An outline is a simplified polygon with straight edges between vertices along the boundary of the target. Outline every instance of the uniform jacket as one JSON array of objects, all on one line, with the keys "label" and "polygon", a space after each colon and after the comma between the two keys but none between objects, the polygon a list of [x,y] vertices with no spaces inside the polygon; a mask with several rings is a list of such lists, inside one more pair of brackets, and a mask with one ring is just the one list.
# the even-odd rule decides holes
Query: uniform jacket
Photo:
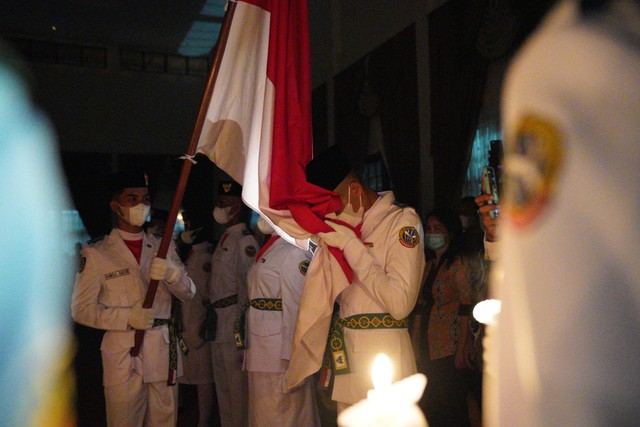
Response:
[{"label": "uniform jacket", "polygon": [[561,1],[513,61],[505,80],[502,114],[505,139],[505,195],[501,199],[505,214],[501,232],[501,257],[493,270],[502,272],[491,279],[491,295],[503,302],[495,323],[488,327],[485,342],[486,425],[492,426],[569,426],[636,425],[640,416],[640,365],[637,359],[640,349],[640,266],[637,250],[640,239],[640,149],[640,2],[613,0],[585,15],[580,10],[578,1]]},{"label": "uniform jacket", "polygon": [[[423,234],[421,221],[412,208],[402,208],[394,203],[395,199],[391,191],[382,195],[364,215],[362,227],[362,243],[352,242],[345,256],[354,273],[353,283],[349,284],[344,274],[322,240],[310,266],[301,298],[292,351],[292,358],[284,379],[284,389],[289,390],[302,383],[305,378],[320,369],[327,339],[334,300],[340,303],[340,317],[369,313],[389,313],[398,320],[403,319],[409,315],[415,305],[425,264],[423,245]],[[344,335],[351,373],[337,376],[334,386],[333,400],[354,403],[366,397],[367,391],[372,388],[370,365],[377,352],[385,352],[393,360],[395,369],[394,380],[415,373],[415,361],[407,329],[367,330],[354,330],[346,329]]]},{"label": "uniform jacket", "polygon": [[206,313],[205,303],[209,302],[208,284],[210,279],[211,267],[211,260],[215,247],[212,243],[206,241],[192,246],[191,250],[184,261],[186,270],[196,286],[196,293],[193,299],[181,303],[182,325],[182,335],[189,348],[189,353],[183,359],[184,375],[178,379],[180,383],[189,384],[203,384],[213,382],[213,377],[211,359],[211,346],[202,337],[201,328],[205,319]]},{"label": "uniform jacket", "polygon": [[[128,352],[134,344],[134,330],[128,324],[128,319],[131,308],[139,301],[144,299],[150,279],[148,273],[150,263],[160,244],[160,239],[144,232],[140,266],[122,239],[116,228],[102,240],[83,247],[80,269],[76,276],[71,305],[72,317],[76,322],[94,328],[106,330],[101,346],[103,366],[103,382],[105,386],[116,385],[125,382],[134,370],[134,362]],[[146,331],[140,355],[143,380],[147,382],[166,380],[168,376],[169,335],[167,325],[162,325]],[[156,310],[156,318],[171,318],[171,294],[182,300],[187,300],[193,297],[196,287],[184,271],[179,281],[171,285],[163,281],[159,282],[153,306]],[[172,245],[169,255],[174,264],[183,266]],[[182,368],[179,363],[179,375]]]},{"label": "uniform jacket", "polygon": [[212,303],[221,299],[238,294],[238,303],[225,308],[216,308],[217,317],[216,338],[215,343],[234,343],[234,323],[241,307],[247,302],[247,276],[258,250],[259,246],[254,236],[244,223],[240,223],[227,228],[220,240],[214,252],[211,263],[211,273],[209,285],[209,298]]},{"label": "uniform jacket", "polygon": [[[393,192],[383,194],[365,214],[362,226],[362,243],[352,242],[344,249],[345,256],[354,273],[354,282],[338,296],[341,318],[366,313],[389,313],[397,320],[406,318],[411,312],[416,302],[425,265],[423,229],[420,219],[412,208],[403,208],[396,205]],[[371,377],[371,363],[378,353],[386,353],[393,362],[395,381],[415,373],[416,369],[414,354],[407,329],[357,330],[345,328],[344,334],[351,374],[336,375],[332,399],[340,402],[355,403],[366,397],[367,391],[373,388]]]},{"label": "uniform jacket", "polygon": [[262,298],[277,298],[282,300],[282,311],[266,311],[249,307],[247,315],[247,349],[245,355],[245,366],[248,371],[265,372],[283,372],[288,364],[291,352],[291,346],[300,297],[311,257],[311,253],[303,250],[287,242],[279,237],[256,261],[249,274],[248,280],[249,288],[249,299]]}]

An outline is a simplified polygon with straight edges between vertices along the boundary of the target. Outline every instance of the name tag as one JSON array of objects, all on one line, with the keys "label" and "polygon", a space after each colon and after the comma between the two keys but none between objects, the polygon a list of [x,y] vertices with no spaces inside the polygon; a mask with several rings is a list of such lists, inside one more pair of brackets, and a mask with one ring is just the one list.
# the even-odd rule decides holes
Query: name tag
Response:
[{"label": "name tag", "polygon": [[105,274],[105,279],[108,280],[118,278],[130,274],[129,268],[128,268],[116,271]]}]

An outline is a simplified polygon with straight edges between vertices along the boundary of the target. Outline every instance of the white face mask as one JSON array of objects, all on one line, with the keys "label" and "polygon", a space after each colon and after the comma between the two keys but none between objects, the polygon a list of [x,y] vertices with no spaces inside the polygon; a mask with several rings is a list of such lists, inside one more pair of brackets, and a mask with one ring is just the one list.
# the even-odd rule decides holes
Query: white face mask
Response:
[{"label": "white face mask", "polygon": [[445,235],[443,234],[426,234],[425,244],[429,249],[434,250],[440,249],[445,246]]},{"label": "white face mask", "polygon": [[349,188],[348,199],[348,203],[344,206],[343,211],[336,217],[340,220],[354,227],[358,226],[362,222],[364,213],[364,208],[362,202],[362,198],[363,197],[359,196],[360,206],[357,212],[354,210],[350,200],[350,190]]},{"label": "white face mask", "polygon": [[213,216],[216,222],[222,225],[226,224],[230,221],[232,217],[231,212],[234,206],[230,206],[223,208],[219,207],[215,207],[213,211]]},{"label": "white face mask", "polygon": [[123,213],[118,212],[118,215],[122,218],[128,223],[133,226],[142,226],[145,222],[150,212],[151,207],[140,202],[138,205],[131,207],[124,207],[118,204],[121,209]]},{"label": "white face mask", "polygon": [[257,222],[257,227],[260,231],[262,233],[266,235],[270,235],[274,233],[275,231],[269,222],[268,222],[262,217],[260,217]]}]

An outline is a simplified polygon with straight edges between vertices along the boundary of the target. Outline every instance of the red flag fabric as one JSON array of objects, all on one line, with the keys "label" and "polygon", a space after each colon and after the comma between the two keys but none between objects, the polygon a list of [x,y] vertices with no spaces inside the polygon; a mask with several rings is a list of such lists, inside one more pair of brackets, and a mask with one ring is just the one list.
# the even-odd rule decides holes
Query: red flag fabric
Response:
[{"label": "red flag fabric", "polygon": [[[243,186],[242,198],[247,205],[270,222],[278,234],[289,241],[303,247],[310,235],[333,230],[323,221],[325,215],[343,208],[338,194],[306,182],[305,167],[312,158],[311,99],[307,2],[303,0],[239,0],[236,5],[225,49],[196,151],[204,154]],[[320,368],[334,301],[351,280],[351,271],[341,252],[321,243],[310,266],[301,299],[286,387],[292,388]]]},{"label": "red flag fabric", "polygon": [[303,239],[320,231],[328,231],[322,219],[326,213],[335,211],[342,206],[336,194],[306,182],[304,168],[312,157],[311,101],[307,2],[298,0],[244,0],[237,3],[226,47],[197,150],[206,155],[235,180],[243,185],[243,200],[247,205],[270,221],[278,233],[290,241],[294,238]]}]

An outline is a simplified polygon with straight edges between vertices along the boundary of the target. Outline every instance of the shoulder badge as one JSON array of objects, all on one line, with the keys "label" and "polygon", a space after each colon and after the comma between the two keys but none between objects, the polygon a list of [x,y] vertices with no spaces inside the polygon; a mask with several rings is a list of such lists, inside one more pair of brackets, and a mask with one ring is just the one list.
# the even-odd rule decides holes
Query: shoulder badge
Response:
[{"label": "shoulder badge", "polygon": [[257,251],[255,247],[250,245],[245,248],[245,254],[249,257],[255,257]]},{"label": "shoulder badge", "polygon": [[417,231],[412,225],[408,227],[404,227],[400,230],[399,235],[399,242],[404,246],[408,248],[413,248],[417,246],[420,241],[420,237]]},{"label": "shoulder badge", "polygon": [[300,272],[303,276],[306,276],[310,263],[310,261],[308,260],[303,260],[303,261],[299,263],[298,267]]},{"label": "shoulder badge", "polygon": [[513,142],[507,146],[508,154],[505,159],[505,172],[508,184],[505,200],[505,208],[507,216],[517,227],[524,228],[531,224],[544,211],[553,195],[557,183],[558,173],[563,161],[562,135],[555,124],[550,120],[532,115],[528,115],[521,118],[517,126],[515,138]]},{"label": "shoulder badge", "polygon": [[80,260],[78,271],[78,273],[82,273],[85,268],[86,264],[86,257],[84,256],[82,256]]}]

